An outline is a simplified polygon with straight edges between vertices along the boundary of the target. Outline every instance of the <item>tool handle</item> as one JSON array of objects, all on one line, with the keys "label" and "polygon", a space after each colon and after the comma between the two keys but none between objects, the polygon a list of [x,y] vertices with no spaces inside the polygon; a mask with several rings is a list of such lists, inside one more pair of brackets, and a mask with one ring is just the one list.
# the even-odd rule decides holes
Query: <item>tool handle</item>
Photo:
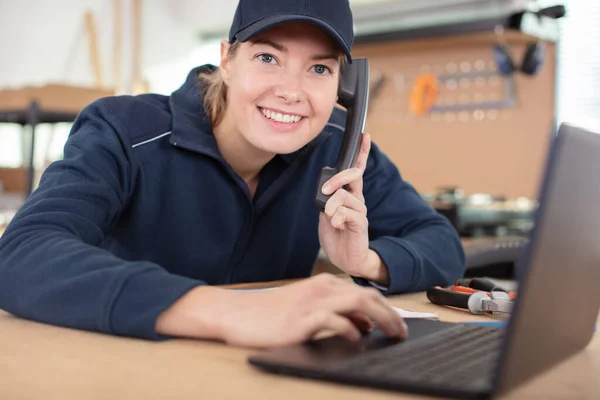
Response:
[{"label": "tool handle", "polygon": [[461,293],[455,292],[451,290],[441,288],[438,286],[429,288],[426,292],[427,297],[433,304],[445,306],[455,307],[464,309],[468,309],[468,300],[471,294]]},{"label": "tool handle", "polygon": [[[459,286],[455,285],[448,288],[447,289],[452,291],[461,293],[472,294],[481,291],[481,290],[480,290],[465,286]],[[517,292],[504,292],[502,288],[496,287],[496,291],[495,289],[494,292],[502,292],[507,293],[508,296],[510,300],[515,300],[517,296]],[[491,296],[489,291],[483,290],[488,296]]]},{"label": "tool handle", "polygon": [[489,292],[493,290],[508,292],[501,287],[496,285],[488,279],[482,278],[467,278],[465,279],[460,279],[456,281],[456,286],[462,286],[469,287],[473,289]]}]

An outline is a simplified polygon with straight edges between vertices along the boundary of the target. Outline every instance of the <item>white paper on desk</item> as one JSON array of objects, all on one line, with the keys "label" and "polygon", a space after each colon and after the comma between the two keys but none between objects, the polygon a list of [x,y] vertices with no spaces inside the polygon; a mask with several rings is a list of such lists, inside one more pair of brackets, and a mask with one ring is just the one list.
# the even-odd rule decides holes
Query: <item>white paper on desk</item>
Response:
[{"label": "white paper on desk", "polygon": [[[430,319],[439,320],[438,314],[433,313],[428,313],[411,311],[396,307],[392,307],[404,318],[415,318]],[[269,288],[244,289],[233,289],[237,291],[250,292],[259,292],[277,289],[277,287],[273,287]]]},{"label": "white paper on desk", "polygon": [[411,318],[415,318],[428,319],[439,320],[438,314],[432,313],[416,312],[403,309],[402,308],[394,307],[394,308],[402,317],[406,319]]}]

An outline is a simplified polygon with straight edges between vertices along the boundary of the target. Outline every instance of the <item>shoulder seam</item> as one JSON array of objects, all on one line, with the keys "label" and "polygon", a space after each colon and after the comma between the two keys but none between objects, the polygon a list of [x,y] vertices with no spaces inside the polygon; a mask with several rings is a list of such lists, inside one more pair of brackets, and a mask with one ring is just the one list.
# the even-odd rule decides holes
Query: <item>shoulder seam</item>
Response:
[{"label": "shoulder seam", "polygon": [[166,132],[154,137],[143,141],[132,145],[132,148],[136,148],[137,147],[151,142],[161,138],[170,134],[171,134],[171,131],[167,131],[169,132]]},{"label": "shoulder seam", "polygon": [[326,126],[330,126],[341,130],[344,131],[344,127],[338,124],[333,123],[329,122],[326,125]]}]

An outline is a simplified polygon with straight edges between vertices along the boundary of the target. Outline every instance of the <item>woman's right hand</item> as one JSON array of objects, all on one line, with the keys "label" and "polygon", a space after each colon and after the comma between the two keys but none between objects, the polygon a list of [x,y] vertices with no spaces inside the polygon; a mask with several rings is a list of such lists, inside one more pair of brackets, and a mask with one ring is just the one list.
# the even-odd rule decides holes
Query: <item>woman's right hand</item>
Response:
[{"label": "woman's right hand", "polygon": [[[356,342],[361,336],[361,331],[374,324],[390,337],[403,339],[408,336],[407,327],[403,320],[378,290],[359,286],[350,281],[341,279],[329,274],[321,274],[274,290],[255,292],[233,291],[213,288],[203,291],[197,302],[185,296],[179,302],[189,302],[188,306],[176,303],[159,318],[157,329],[159,333],[174,334],[181,333],[185,336],[218,339],[235,346],[254,347],[273,347],[300,343],[310,339],[320,332],[327,331]],[[175,332],[166,325],[170,320],[172,328],[177,322],[170,313],[176,312],[177,308],[189,310],[183,314],[199,316],[194,324],[187,324],[190,329],[181,330],[181,324]]]},{"label": "woman's right hand", "polygon": [[315,334],[325,330],[342,336],[356,342],[361,336],[360,327],[374,323],[390,337],[403,338],[407,337],[407,328],[401,317],[388,303],[378,290],[359,286],[350,281],[341,279],[329,274],[322,274],[274,290],[259,292],[235,292],[237,306],[229,310],[223,317],[223,339],[232,345],[267,347],[295,344],[311,339]]}]

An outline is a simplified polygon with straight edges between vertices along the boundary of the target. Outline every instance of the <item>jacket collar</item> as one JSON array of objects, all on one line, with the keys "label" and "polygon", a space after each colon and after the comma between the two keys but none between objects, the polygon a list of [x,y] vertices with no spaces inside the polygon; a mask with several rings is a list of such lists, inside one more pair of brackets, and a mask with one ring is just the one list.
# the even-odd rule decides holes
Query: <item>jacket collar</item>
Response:
[{"label": "jacket collar", "polygon": [[203,66],[192,69],[189,73],[183,85],[171,94],[169,101],[172,115],[172,124],[170,140],[172,144],[212,156],[216,158],[221,158],[213,132],[211,122],[203,107],[200,83],[198,76],[200,72],[211,70],[212,66]]},{"label": "jacket collar", "polygon": [[[174,145],[198,152],[222,160],[214,135],[210,119],[204,108],[199,73],[204,72],[213,72],[217,67],[210,65],[204,65],[195,68],[190,71],[183,85],[172,93],[169,100],[172,114],[172,124],[170,142]],[[281,154],[277,156],[290,165],[296,159],[298,155],[314,147],[330,135],[323,130],[313,142],[290,154]]]}]

